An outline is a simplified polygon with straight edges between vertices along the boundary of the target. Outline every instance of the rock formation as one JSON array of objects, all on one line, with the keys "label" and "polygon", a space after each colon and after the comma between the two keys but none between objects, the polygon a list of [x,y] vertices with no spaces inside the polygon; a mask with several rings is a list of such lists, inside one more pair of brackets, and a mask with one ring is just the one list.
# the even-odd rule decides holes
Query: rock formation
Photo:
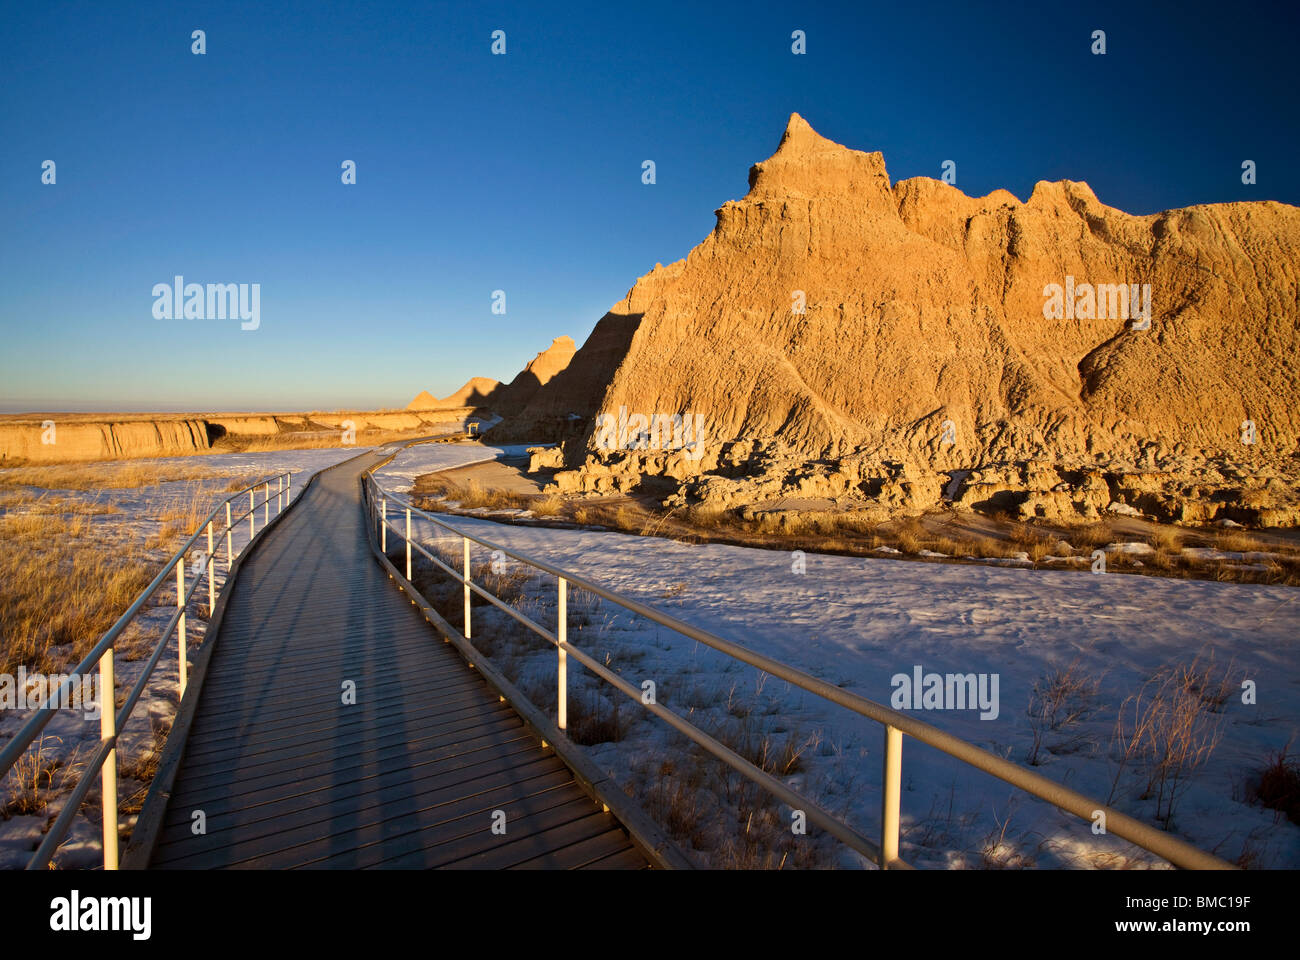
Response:
[{"label": "rock formation", "polygon": [[537,354],[513,380],[493,397],[492,407],[502,414],[518,413],[524,410],[544,386],[548,385],[568,368],[576,353],[576,342],[568,335],[554,338],[550,346]]},{"label": "rock formation", "polygon": [[[795,113],[774,156],[750,169],[748,195],[720,207],[714,231],[682,261],[653,269],[604,317],[564,371],[540,382],[503,428],[517,435],[575,414],[587,432],[566,444],[561,490],[637,489],[650,480],[674,482],[678,499],[735,503],[794,496],[841,498],[895,511],[931,508],[947,496],[959,506],[995,503],[1028,516],[1087,518],[1116,505],[1208,520],[1219,510],[1189,504],[1257,501],[1272,523],[1295,517],[1300,380],[1296,359],[1300,336],[1300,209],[1275,202],[1225,203],[1136,217],[1102,204],[1084,182],[1038,183],[1025,203],[1002,189],[977,199],[937,180],[917,177],[891,185],[881,154],[854,151],[823,138]],[[646,417],[703,414],[707,454],[694,459],[670,450],[636,450],[636,429],[612,451],[598,444],[597,417],[626,410]]]},{"label": "rock formation", "polygon": [[467,381],[462,387],[445,398],[439,399],[435,397],[428,391],[422,391],[406,406],[407,411],[490,406],[503,387],[499,382],[490,378],[476,376]]}]

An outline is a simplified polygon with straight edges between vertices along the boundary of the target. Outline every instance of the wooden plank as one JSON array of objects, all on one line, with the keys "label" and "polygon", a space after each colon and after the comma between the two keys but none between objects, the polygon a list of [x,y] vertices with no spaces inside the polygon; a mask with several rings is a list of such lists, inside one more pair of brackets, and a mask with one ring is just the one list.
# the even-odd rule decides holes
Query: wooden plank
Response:
[{"label": "wooden plank", "polygon": [[[352,829],[324,835],[319,832],[297,831],[276,837],[283,846],[276,853],[277,866],[288,868],[332,868],[355,869],[372,866],[390,857],[409,854],[448,842],[453,835],[490,832],[493,811],[504,808],[513,815],[521,811],[538,812],[573,800],[571,776],[563,768],[526,780],[512,780],[496,792],[463,796],[448,790],[444,801],[410,812],[385,811],[377,820],[360,822]],[[286,842],[301,838],[302,842],[295,845]]]},{"label": "wooden plank", "polygon": [[[621,834],[612,816],[575,801],[565,817],[558,811],[551,811],[524,819],[518,825],[524,832],[512,842],[499,842],[487,849],[439,865],[455,869],[505,869],[543,857],[551,856],[551,867],[563,869],[574,864],[560,852],[581,841],[613,831]],[[505,841],[509,837],[497,837],[496,840]]]},{"label": "wooden plank", "polygon": [[284,757],[267,756],[254,752],[242,758],[237,764],[200,771],[186,780],[186,789],[175,794],[178,800],[191,800],[223,790],[238,791],[251,800],[282,785],[301,789],[308,781],[303,779],[304,772],[329,769],[332,781],[338,783],[340,771],[356,769],[386,769],[396,764],[398,769],[416,771],[429,764],[441,763],[473,750],[465,744],[480,741],[490,744],[518,739],[521,735],[519,719],[507,713],[489,723],[468,724],[418,742],[391,742],[381,748],[364,742],[330,743],[309,753]]},{"label": "wooden plank", "polygon": [[510,868],[518,870],[557,869],[581,869],[604,857],[632,849],[632,844],[622,829],[614,828],[604,832],[527,861],[516,864]]},{"label": "wooden plank", "polygon": [[[368,714],[338,718],[307,726],[284,725],[240,732],[238,736],[223,735],[216,729],[195,740],[190,769],[197,770],[211,763],[224,763],[239,757],[253,746],[264,751],[275,751],[318,742],[322,736],[343,737],[366,731],[373,718]],[[514,715],[506,705],[498,703],[483,703],[481,698],[441,699],[417,714],[407,714],[410,723],[424,733],[432,733],[442,729],[454,729],[458,724],[488,722],[500,716]]]},{"label": "wooden plank", "polygon": [[[245,844],[244,851],[237,859],[248,859],[249,843],[259,858],[312,840],[350,833],[372,821],[382,824],[399,817],[461,801],[472,802],[495,791],[511,791],[516,795],[542,781],[563,787],[567,798],[571,799],[572,776],[558,763],[535,758],[521,764],[517,755],[509,761],[479,766],[476,771],[460,771],[458,775],[446,776],[421,791],[408,791],[400,783],[383,794],[372,792],[359,795],[345,808],[338,797],[331,798],[331,805],[313,803],[288,814],[279,808],[274,816],[262,819],[241,818],[241,822],[212,832],[199,843],[179,832],[167,842],[165,858],[177,860],[220,857],[225,864],[228,851],[237,844]],[[422,837],[420,847],[429,845],[429,837]]]}]

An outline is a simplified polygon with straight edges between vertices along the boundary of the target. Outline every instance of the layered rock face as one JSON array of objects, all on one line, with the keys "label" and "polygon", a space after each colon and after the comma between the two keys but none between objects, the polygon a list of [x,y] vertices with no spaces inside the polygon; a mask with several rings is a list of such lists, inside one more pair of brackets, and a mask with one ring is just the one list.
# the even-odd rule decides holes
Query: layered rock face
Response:
[{"label": "layered rock face", "polygon": [[[920,510],[947,497],[959,504],[988,503],[989,483],[1018,494],[1008,504],[1034,516],[1087,517],[1128,501],[1120,477],[1140,471],[1147,505],[1268,489],[1275,507],[1295,500],[1300,387],[1296,358],[1300,327],[1300,209],[1273,202],[1214,204],[1137,217],[1103,205],[1083,182],[1039,183],[1024,204],[1005,190],[975,199],[939,181],[917,177],[891,185],[881,154],[850,150],[821,137],[796,113],[773,157],[751,168],[749,194],[718,209],[716,228],[685,260],[652,270],[605,316],[564,373],[536,391],[516,420],[528,426],[570,413],[588,420],[587,436],[566,446],[568,464],[582,469],[556,478],[562,489],[636,488],[635,476],[673,478],[682,498],[726,501],[811,495],[881,503],[882,491],[895,490],[891,510]],[[672,451],[596,449],[595,417],[625,410],[646,415],[703,414],[709,455],[692,460]],[[1273,523],[1296,513],[1270,513]]]},{"label": "layered rock face", "polygon": [[28,422],[0,422],[0,465],[28,462],[34,463],[61,460],[97,460],[166,455],[182,455],[205,451],[210,448],[208,424],[202,419],[179,418],[148,421],[60,422],[56,419]]},{"label": "layered rock face", "polygon": [[353,428],[359,431],[418,431],[455,424],[474,411],[468,407],[447,407],[429,411],[345,411],[303,414],[163,415],[124,415],[118,418],[79,414],[24,415],[0,417],[0,467],[51,462],[108,460],[202,453],[213,449],[213,444],[227,437],[238,440],[274,437],[316,437],[323,432]]}]

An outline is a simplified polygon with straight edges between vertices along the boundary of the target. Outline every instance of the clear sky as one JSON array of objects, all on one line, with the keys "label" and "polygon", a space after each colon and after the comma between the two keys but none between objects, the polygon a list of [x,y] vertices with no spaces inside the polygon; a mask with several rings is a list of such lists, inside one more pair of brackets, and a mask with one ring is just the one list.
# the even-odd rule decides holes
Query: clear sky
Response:
[{"label": "clear sky", "polygon": [[[474,374],[507,380],[560,333],[582,342],[597,321],[654,263],[680,259],[713,228],[715,208],[746,193],[748,166],[772,154],[791,111],[798,111],[823,135],[857,149],[882,150],[892,179],[940,175],[943,160],[957,161],[957,187],[976,196],[1003,187],[1025,200],[1038,179],[1087,180],[1103,203],[1139,214],[1198,203],[1254,199],[1298,203],[1296,4],[1096,4],[866,3],[442,3],[166,2],[5,4],[0,42],[0,408],[6,411],[326,409],[402,406],[422,388],[444,396]],[[154,318],[152,288],[180,274],[193,283],[260,283],[261,327],[245,332],[235,320]],[[1257,184],[1241,184],[1241,162],[1256,161]],[[357,184],[341,184],[342,161],[356,161]],[[1090,53],[1094,29],[1106,31],[1106,55]],[[791,53],[793,30],[806,31],[806,55]],[[192,30],[206,31],[206,54],[192,54]],[[506,55],[490,53],[495,29],[506,31]],[[43,161],[56,161],[56,184],[41,184]],[[506,314],[492,314],[492,292],[506,291]],[[656,162],[656,184],[641,183],[645,159]]]}]

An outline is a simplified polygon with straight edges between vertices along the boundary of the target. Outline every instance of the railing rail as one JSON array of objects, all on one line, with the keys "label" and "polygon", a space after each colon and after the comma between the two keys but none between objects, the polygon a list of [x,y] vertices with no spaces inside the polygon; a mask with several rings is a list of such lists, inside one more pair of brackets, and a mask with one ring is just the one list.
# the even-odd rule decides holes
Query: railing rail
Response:
[{"label": "railing rail", "polygon": [[[571,657],[733,769],[793,808],[805,811],[806,818],[885,869],[912,869],[899,856],[899,841],[903,734],[911,737],[1093,824],[1103,813],[1106,831],[1185,869],[1234,869],[1233,865],[1178,838],[913,717],[847,691],[662,612],[573,573],[465,531],[413,505],[409,498],[382,489],[374,473],[392,460],[396,453],[367,470],[363,480],[363,494],[370,522],[376,524],[386,552],[388,529],[405,540],[407,585],[412,589],[412,549],[464,587],[463,636],[468,641],[472,633],[470,596],[472,591],[557,648],[557,728],[565,730],[567,707],[567,658]],[[662,705],[643,702],[642,691],[567,641],[566,592],[570,583],[630,611],[883,726],[882,813],[879,843],[872,840]],[[470,561],[471,542],[557,578],[557,626],[555,632],[537,623],[472,581]],[[433,555],[413,538],[411,520],[416,515],[463,541],[463,568],[460,572]],[[405,514],[405,530],[390,519],[390,502]]]},{"label": "railing rail", "polygon": [[[62,843],[94,781],[94,774],[100,773],[102,800],[103,865],[106,870],[118,869],[117,740],[175,632],[177,636],[178,672],[182,698],[187,684],[186,622],[189,605],[201,581],[208,578],[208,616],[216,605],[214,544],[225,533],[227,575],[231,571],[235,555],[231,530],[247,516],[249,521],[249,539],[240,552],[248,549],[259,534],[255,527],[257,507],[264,507],[263,532],[272,519],[269,505],[275,500],[277,517],[292,500],[292,472],[286,472],[268,477],[235,492],[218,503],[150,583],[69,674],[61,682],[0,752],[0,779],[4,778],[52,719],[76,679],[99,670],[99,711],[101,728],[99,742],[62,809],[28,863],[26,869],[45,869]],[[178,599],[176,609],[121,708],[116,710],[114,666],[116,641],[174,572]],[[188,584],[186,580],[186,559],[190,550],[205,532],[207,550]],[[248,509],[233,516],[231,504],[248,494]],[[225,526],[218,531],[214,526],[224,508]],[[260,487],[264,499],[256,499]]]}]

